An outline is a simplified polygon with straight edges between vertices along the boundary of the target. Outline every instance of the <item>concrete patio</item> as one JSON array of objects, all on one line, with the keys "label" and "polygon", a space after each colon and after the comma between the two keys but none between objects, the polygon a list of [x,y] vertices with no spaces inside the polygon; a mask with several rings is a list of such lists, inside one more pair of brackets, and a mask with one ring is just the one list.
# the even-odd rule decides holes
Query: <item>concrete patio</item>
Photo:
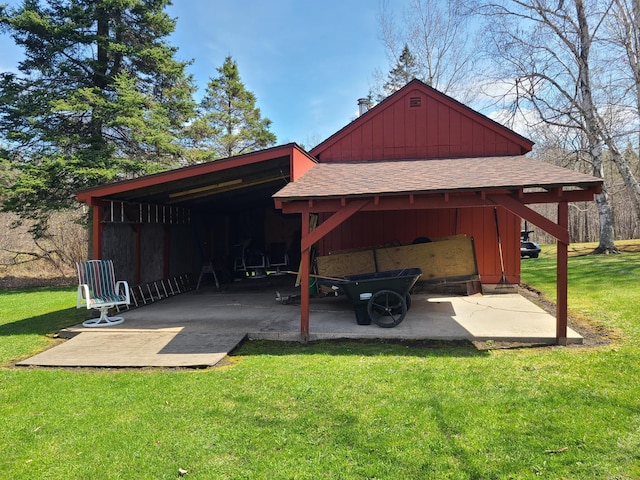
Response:
[{"label": "concrete patio", "polygon": [[[294,304],[284,305],[276,301],[276,290],[282,288],[270,283],[259,285],[249,280],[240,285],[234,284],[219,290],[211,286],[165,299],[145,307],[123,312],[126,321],[120,325],[103,328],[85,328],[80,325],[60,331],[60,336],[69,340],[17,364],[27,366],[104,367],[204,367],[216,365],[245,338],[286,341],[300,341],[300,305]],[[357,325],[351,303],[344,297],[312,298],[310,317],[310,341],[331,339],[441,340],[512,342],[528,344],[555,344],[556,319],[518,293],[489,294],[470,296],[444,296],[431,293],[414,293],[411,308],[403,322],[395,328],[381,328],[376,325]],[[582,336],[569,328],[568,343],[582,343]],[[283,295],[295,291],[291,287]]]}]

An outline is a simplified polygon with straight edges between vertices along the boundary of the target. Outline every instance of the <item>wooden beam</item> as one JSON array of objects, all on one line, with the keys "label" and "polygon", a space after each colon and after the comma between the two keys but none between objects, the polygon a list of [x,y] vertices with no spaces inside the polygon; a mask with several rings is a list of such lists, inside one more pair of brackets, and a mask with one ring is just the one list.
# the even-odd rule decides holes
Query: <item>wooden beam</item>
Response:
[{"label": "wooden beam", "polygon": [[[449,195],[448,198],[441,194],[415,196],[412,204],[407,196],[378,196],[354,199],[350,201],[372,199],[360,210],[365,211],[406,210],[419,210],[430,209],[476,207],[491,206],[495,204],[487,200],[482,200],[479,195],[472,194],[464,195]],[[312,211],[319,213],[336,212],[343,208],[339,199],[316,199]],[[276,200],[276,207],[288,214],[299,213],[308,207],[305,200],[284,202],[281,200]],[[378,198],[378,204],[375,203],[375,198]]]},{"label": "wooden beam", "polygon": [[556,203],[560,201],[575,202],[589,202],[593,201],[594,195],[601,189],[594,187],[583,190],[577,190],[563,191],[559,197],[552,192],[536,192],[524,193],[522,196],[522,202],[528,204]]},{"label": "wooden beam", "polygon": [[210,190],[221,189],[226,188],[232,186],[236,186],[243,183],[243,178],[237,178],[225,182],[203,186],[202,187],[194,188],[184,191],[172,193],[168,194],[170,199],[180,197],[189,196],[194,194],[198,194],[204,192],[208,193]]},{"label": "wooden beam", "polygon": [[282,180],[282,175],[267,177],[259,179],[246,180],[238,179],[213,185],[170,194],[168,200],[164,202],[168,205],[187,201],[194,200],[232,191],[240,190],[249,187],[261,185],[272,182]]},{"label": "wooden beam", "polygon": [[92,227],[92,259],[100,259],[102,250],[102,236],[103,232],[102,215],[102,207],[99,205],[93,204]]},{"label": "wooden beam", "polygon": [[[406,195],[375,195],[371,197],[353,197],[352,199],[370,198],[374,200],[364,207],[362,211],[396,210],[401,209],[424,209],[457,208],[492,206],[496,204],[487,198],[499,195],[511,195],[508,190],[500,190],[475,192],[469,191],[423,193],[412,193],[413,201]],[[601,187],[597,185],[578,190],[561,191],[557,189],[543,192],[525,192],[521,189],[517,190],[516,196],[521,204],[533,204],[556,203],[560,201],[575,202],[591,202]],[[341,198],[314,198],[313,211],[318,212],[336,212],[346,204],[346,197]],[[275,205],[285,213],[299,213],[306,208],[305,202],[311,201],[307,198],[294,200],[275,199]]]},{"label": "wooden beam", "polygon": [[[302,343],[307,343],[309,338],[310,297],[309,284],[310,262],[310,248],[313,243],[309,243],[307,240],[311,232],[309,232],[310,226],[309,212],[307,211],[302,213],[302,234],[301,243],[302,245],[300,270],[301,274],[301,305],[300,328],[300,339]],[[304,247],[305,244],[309,246]]]},{"label": "wooden beam", "polygon": [[366,199],[349,202],[340,210],[317,226],[313,231],[310,231],[310,210],[302,211],[301,265],[300,266],[301,278],[301,303],[300,334],[301,342],[307,343],[309,339],[310,297],[310,272],[311,246],[358,211],[370,201]]},{"label": "wooden beam", "polygon": [[303,236],[302,241],[302,250],[309,249],[311,246],[322,238],[369,203],[369,198],[363,199],[353,200],[349,202],[343,207],[337,211],[330,217],[322,222],[320,225],[307,235]]},{"label": "wooden beam", "polygon": [[[567,295],[568,297],[568,242],[558,240],[557,245],[557,273],[556,286],[557,290],[556,301],[556,342],[560,345],[567,345],[567,328],[568,306]],[[568,229],[568,202],[560,202],[558,205],[558,223],[560,227]]]},{"label": "wooden beam", "polygon": [[542,229],[553,236],[558,240],[568,244],[569,242],[569,233],[567,227],[563,227],[557,224],[536,212],[510,195],[492,195],[487,197],[496,204],[502,206],[516,215],[526,220]]}]

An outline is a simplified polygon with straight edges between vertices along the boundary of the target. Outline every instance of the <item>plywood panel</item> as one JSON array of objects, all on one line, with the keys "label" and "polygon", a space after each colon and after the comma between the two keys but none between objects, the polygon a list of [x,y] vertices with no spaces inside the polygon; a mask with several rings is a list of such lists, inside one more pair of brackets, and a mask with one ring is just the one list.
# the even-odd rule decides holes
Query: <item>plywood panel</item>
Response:
[{"label": "plywood panel", "polygon": [[316,261],[319,275],[331,277],[341,277],[345,275],[376,272],[373,249],[361,251],[342,253],[338,253],[326,256],[317,257]]},{"label": "plywood panel", "polygon": [[[445,235],[462,234],[474,239],[478,270],[484,283],[495,283],[501,278],[501,272],[493,208],[460,208],[456,214],[456,209],[436,210],[418,210],[379,212],[360,212],[325,237],[320,243],[319,254],[324,255],[341,250],[359,248],[374,248],[396,244],[408,244],[418,237],[427,237],[434,239]],[[518,283],[520,278],[519,247],[519,219],[499,207],[506,275],[510,282]]]},{"label": "plywood panel", "polygon": [[332,255],[317,257],[317,264],[319,275],[330,277],[341,277],[345,275],[409,268],[420,268],[423,273],[420,281],[438,281],[474,278],[478,273],[475,257],[473,241],[464,235],[457,235],[429,243],[372,249],[361,251],[338,253]]},{"label": "plywood panel", "polygon": [[471,277],[477,274],[472,240],[465,236],[458,236],[449,239],[427,243],[380,249],[375,250],[376,260],[379,271],[392,270],[406,268],[420,268],[423,273],[420,281],[428,281]]}]

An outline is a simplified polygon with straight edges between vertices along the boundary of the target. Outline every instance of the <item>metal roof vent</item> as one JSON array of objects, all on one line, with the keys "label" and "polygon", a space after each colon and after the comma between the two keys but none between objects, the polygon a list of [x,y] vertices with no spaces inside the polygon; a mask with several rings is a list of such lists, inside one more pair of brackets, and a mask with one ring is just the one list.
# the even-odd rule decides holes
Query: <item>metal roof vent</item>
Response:
[{"label": "metal roof vent", "polygon": [[365,113],[369,110],[370,106],[370,102],[368,98],[359,98],[358,101],[359,112],[359,116],[363,115]]}]

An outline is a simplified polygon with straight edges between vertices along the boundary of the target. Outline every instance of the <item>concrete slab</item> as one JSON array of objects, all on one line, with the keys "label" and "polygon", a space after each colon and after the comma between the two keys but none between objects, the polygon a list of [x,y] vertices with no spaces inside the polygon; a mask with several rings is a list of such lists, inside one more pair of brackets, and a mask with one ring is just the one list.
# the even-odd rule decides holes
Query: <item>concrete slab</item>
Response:
[{"label": "concrete slab", "polygon": [[[300,339],[300,305],[283,305],[276,302],[276,290],[269,285],[258,287],[249,286],[219,290],[210,288],[175,296],[138,309],[124,312],[125,322],[117,326],[100,328],[85,328],[80,325],[60,332],[70,340],[19,363],[23,365],[95,367],[193,367],[212,366],[218,363],[246,337],[253,339],[296,341]],[[312,299],[310,315],[310,340],[337,339],[459,340],[555,344],[555,318],[517,293],[470,296],[442,296],[431,294],[414,294],[411,308],[403,322],[395,328],[381,328],[376,325],[357,325],[351,303],[344,297],[328,297]],[[575,331],[568,330],[569,343],[582,343],[582,337]]]},{"label": "concrete slab", "polygon": [[64,343],[18,363],[19,366],[81,367],[204,367],[216,365],[245,338],[245,334],[224,335],[213,333],[185,333],[168,330],[118,330],[112,329],[107,332],[86,332],[74,336]]}]

